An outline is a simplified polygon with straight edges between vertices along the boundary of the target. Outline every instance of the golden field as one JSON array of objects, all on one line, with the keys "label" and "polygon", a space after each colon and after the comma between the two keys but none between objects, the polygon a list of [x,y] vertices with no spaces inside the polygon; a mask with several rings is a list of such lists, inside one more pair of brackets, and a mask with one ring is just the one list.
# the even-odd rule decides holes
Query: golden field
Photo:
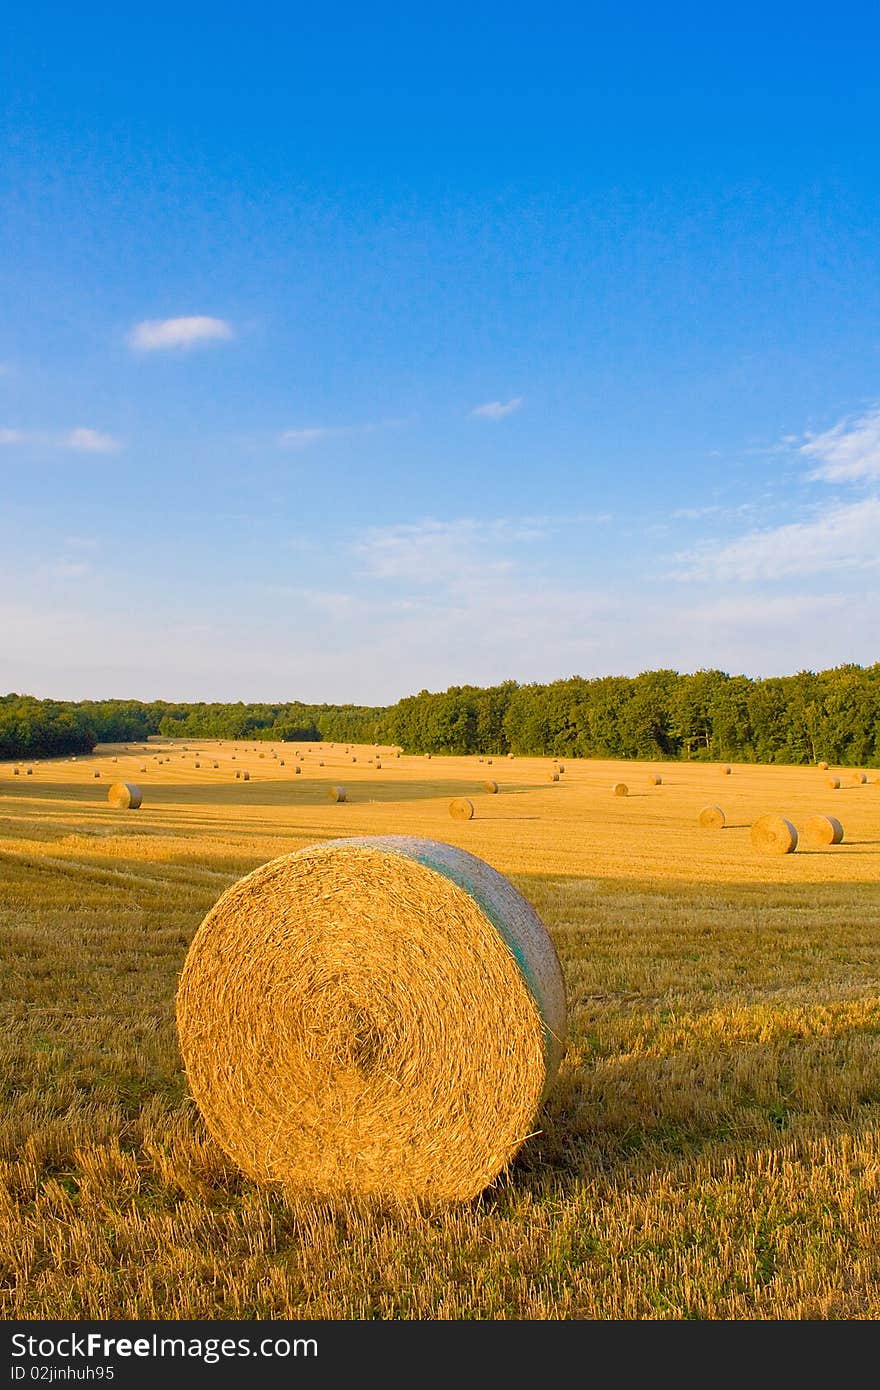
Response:
[{"label": "golden field", "polygon": [[[687,764],[564,760],[565,771],[552,783],[550,759],[398,757],[387,748],[150,740],[149,745],[101,746],[92,757],[0,767],[0,947],[3,959],[0,1144],[0,1310],[6,1318],[874,1318],[880,1315],[880,784],[875,769],[857,786],[851,770]],[[569,1048],[552,1098],[509,1174],[474,1204],[439,1212],[286,1203],[238,1176],[207,1136],[188,1094],[176,1043],[173,996],[188,942],[225,886],[266,860],[325,837],[385,833],[424,835],[469,849],[512,878],[549,926],[563,963],[570,1010]],[[772,857],[751,848],[750,823],[770,811],[800,826],[815,813],[835,815],[846,828],[842,845]],[[140,811],[112,810],[105,797],[113,780],[137,782],[145,796]],[[696,818],[706,804],[725,809],[725,830],[699,830]],[[476,805],[472,822],[453,821],[447,804],[464,795]],[[343,784],[349,800],[331,804],[327,787]]]}]

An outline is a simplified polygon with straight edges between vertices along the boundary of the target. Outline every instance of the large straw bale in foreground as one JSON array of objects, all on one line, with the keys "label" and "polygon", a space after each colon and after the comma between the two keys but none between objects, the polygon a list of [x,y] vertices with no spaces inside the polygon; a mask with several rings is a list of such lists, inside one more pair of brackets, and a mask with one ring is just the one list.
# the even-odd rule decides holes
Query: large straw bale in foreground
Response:
[{"label": "large straw bale in foreground", "polygon": [[107,801],[110,805],[118,809],[139,809],[142,803],[142,793],[140,787],[136,784],[124,782],[114,782],[108,789]]},{"label": "large straw bale in foreground", "polygon": [[751,827],[750,835],[752,846],[766,853],[785,854],[793,852],[798,845],[798,831],[788,819],[776,814],[767,814],[755,821]]},{"label": "large straw bale in foreground", "polygon": [[329,841],[274,860],[231,886],[204,920],[190,947],[176,996],[179,1039],[191,1091],[215,1140],[245,1172],[260,1183],[324,1197],[363,1196],[442,1203],[475,1197],[503,1171],[535,1124],[535,1114],[557,1071],[564,1047],[566,1008],[562,971],[550,938],[533,909],[505,878],[475,856],[437,841],[390,836]]},{"label": "large straw bale in foreground", "polygon": [[449,802],[448,808],[450,816],[454,819],[462,821],[472,819],[474,815],[474,806],[472,802],[469,798],[456,798]]},{"label": "large straw bale in foreground", "polygon": [[722,808],[714,805],[710,805],[703,808],[700,812],[698,818],[698,823],[701,828],[712,829],[721,829],[725,827],[726,820],[725,813]]},{"label": "large straw bale in foreground", "polygon": [[821,815],[815,815],[807,820],[802,830],[800,838],[805,845],[815,848],[840,844],[844,837],[844,829],[840,821],[836,817]]}]

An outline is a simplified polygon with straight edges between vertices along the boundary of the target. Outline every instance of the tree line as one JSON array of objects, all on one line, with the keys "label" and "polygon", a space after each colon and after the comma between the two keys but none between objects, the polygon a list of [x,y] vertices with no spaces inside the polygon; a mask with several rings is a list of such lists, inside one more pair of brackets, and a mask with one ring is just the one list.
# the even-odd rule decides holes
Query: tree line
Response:
[{"label": "tree line", "polygon": [[90,751],[98,742],[136,742],[154,734],[182,738],[391,743],[410,753],[495,754],[643,759],[732,759],[752,762],[802,764],[823,760],[848,766],[880,764],[880,663],[865,667],[849,664],[822,671],[759,679],[707,669],[684,675],[672,670],[648,671],[636,676],[572,677],[547,684],[507,682],[492,687],[456,686],[442,692],[422,691],[385,708],[354,705],[180,703],[123,701],[60,702],[13,694],[0,698],[0,758],[48,757]]}]

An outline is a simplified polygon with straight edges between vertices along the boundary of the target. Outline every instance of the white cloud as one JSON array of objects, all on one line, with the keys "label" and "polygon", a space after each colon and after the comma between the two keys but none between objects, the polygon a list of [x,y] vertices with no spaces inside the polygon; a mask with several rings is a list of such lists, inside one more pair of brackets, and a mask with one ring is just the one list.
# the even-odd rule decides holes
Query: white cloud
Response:
[{"label": "white cloud", "polygon": [[90,566],[84,562],[62,560],[48,568],[48,572],[52,577],[64,579],[75,579],[83,577],[91,572]]},{"label": "white cloud", "polygon": [[307,427],[303,428],[286,430],[280,435],[279,440],[282,446],[297,449],[301,449],[328,437],[344,434],[350,432],[343,427]]},{"label": "white cloud", "polygon": [[469,412],[470,416],[494,420],[500,420],[520,409],[523,403],[523,398],[517,397],[506,402],[496,401],[488,402],[474,408]]},{"label": "white cloud", "polygon": [[120,441],[111,435],[88,427],[79,426],[59,434],[36,430],[0,429],[0,445],[35,445],[55,449],[61,448],[78,452],[102,454],[117,452],[122,446]]},{"label": "white cloud", "polygon": [[809,475],[811,479],[833,482],[880,478],[880,410],[874,410],[854,422],[842,421],[827,431],[811,438],[800,449],[800,453],[811,459],[818,460],[819,464]]},{"label": "white cloud", "polygon": [[444,584],[460,587],[471,583],[475,575],[509,574],[515,562],[501,551],[509,546],[543,539],[546,534],[545,525],[529,522],[517,523],[504,518],[485,521],[462,518],[447,522],[433,520],[371,529],[362,535],[353,547],[367,578],[409,580],[428,587]]},{"label": "white cloud", "polygon": [[232,327],[226,320],[208,316],[190,316],[158,320],[147,320],[140,322],[133,327],[128,336],[129,345],[135,350],[149,351],[191,347],[200,342],[230,340],[234,335]]},{"label": "white cloud", "polygon": [[754,531],[716,549],[705,545],[676,557],[682,564],[674,577],[689,580],[755,581],[780,579],[848,569],[871,569],[880,566],[878,535],[880,531],[880,498],[869,498],[853,504],[835,504],[817,519],[792,523],[761,531]]},{"label": "white cloud", "polygon": [[109,435],[90,428],[78,427],[71,430],[63,437],[62,442],[63,447],[79,452],[103,454],[117,452],[121,447],[120,441]]}]

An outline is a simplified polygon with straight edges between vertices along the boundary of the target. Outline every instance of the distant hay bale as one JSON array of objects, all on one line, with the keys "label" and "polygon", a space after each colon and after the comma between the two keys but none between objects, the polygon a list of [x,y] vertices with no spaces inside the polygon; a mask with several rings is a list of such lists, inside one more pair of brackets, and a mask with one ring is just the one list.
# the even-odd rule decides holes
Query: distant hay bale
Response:
[{"label": "distant hay bale", "polygon": [[20,770],[18,767],[14,767],[13,770],[13,775],[15,776],[19,776],[20,774]]},{"label": "distant hay bale", "polygon": [[819,770],[827,771],[829,767],[828,761],[819,761],[817,765]]},{"label": "distant hay bale", "polygon": [[732,775],[732,767],[729,765],[722,765],[721,769],[720,769],[723,775]]},{"label": "distant hay bale", "polygon": [[93,773],[93,778],[97,779],[100,778],[101,774],[100,770],[95,769]]},{"label": "distant hay bale", "polygon": [[346,802],[347,798],[346,790],[344,786],[332,786],[327,789],[327,796],[330,801],[336,803],[341,803]]},{"label": "distant hay bale", "polygon": [[200,925],[185,960],[176,1000],[178,1038],[191,1092],[213,1139],[250,1178],[267,1186],[319,1198],[375,1198],[437,1205],[473,1200],[503,1172],[535,1125],[535,1116],[552,1085],[565,1046],[566,1002],[562,973],[551,939],[534,910],[509,881],[473,855],[436,841],[390,836],[329,841],[267,863],[228,889]]},{"label": "distant hay bale", "polygon": [[509,761],[510,760],[514,760],[515,755],[512,752],[507,755]]},{"label": "distant hay bale", "polygon": [[381,761],[377,760],[376,759],[375,766],[377,770],[381,770],[382,766]]},{"label": "distant hay bale", "polygon": [[425,759],[426,759],[430,760],[432,756],[431,753],[425,753],[424,755]]},{"label": "distant hay bale", "polygon": [[701,828],[719,830],[724,828],[726,822],[726,818],[723,809],[717,806],[711,805],[703,808],[700,812],[698,818],[698,823]]},{"label": "distant hay bale", "polygon": [[613,787],[613,794],[616,796],[624,797],[628,795],[628,785],[623,782],[616,782]]},{"label": "distant hay bale", "polygon": [[33,776],[33,767],[29,767],[25,769],[25,776]]},{"label": "distant hay bale", "polygon": [[559,782],[559,774],[556,770],[551,770],[548,775],[548,779],[552,782]]},{"label": "distant hay bale", "polygon": [[493,761],[491,757],[486,759],[487,766],[488,765],[492,765]]},{"label": "distant hay bale", "polygon": [[324,765],[324,761],[323,760],[319,760],[318,766],[321,767],[325,766]]},{"label": "distant hay bale", "polygon": [[491,794],[497,794],[499,789],[498,784],[496,781],[490,779],[483,782],[483,790]]},{"label": "distant hay bale", "polygon": [[260,759],[264,759],[266,755],[262,752],[261,751],[258,755]]},{"label": "distant hay bale", "polygon": [[837,777],[829,777],[826,781],[826,785],[830,788],[835,790],[840,788],[840,779]]},{"label": "distant hay bale", "polygon": [[662,776],[657,773],[649,773],[647,779],[648,785],[662,785]]},{"label": "distant hay bale", "polygon": [[212,767],[215,771],[219,768],[219,764],[216,760],[212,763]]},{"label": "distant hay bale", "polygon": [[241,779],[241,775],[242,775],[240,770],[236,770],[235,774],[235,778],[237,779]]},{"label": "distant hay bale", "polygon": [[765,853],[786,854],[793,852],[798,846],[798,832],[792,823],[784,817],[774,814],[768,814],[761,817],[752,824],[750,832],[751,844],[757,849]]},{"label": "distant hay bale", "polygon": [[840,821],[833,816],[815,815],[807,820],[801,834],[801,839],[805,845],[816,848],[825,846],[841,844],[844,837],[844,830]]},{"label": "distant hay bale", "polygon": [[148,771],[147,765],[143,765],[139,768],[140,772],[144,773]]},{"label": "distant hay bale", "polygon": [[297,764],[294,769],[295,775],[301,775],[303,769]]},{"label": "distant hay bale", "polygon": [[249,771],[243,769],[242,774],[242,781],[246,781],[250,780],[250,776]]},{"label": "distant hay bale", "polygon": [[560,773],[565,773],[565,767],[564,763],[554,760],[554,764]]},{"label": "distant hay bale", "polygon": [[484,758],[481,756],[478,757],[478,762],[481,763],[485,762],[484,761]]},{"label": "distant hay bale", "polygon": [[867,775],[863,772],[857,771],[852,774],[852,780],[854,785],[863,785],[867,783]]},{"label": "distant hay bale", "polygon": [[473,803],[467,798],[456,798],[449,802],[448,810],[451,817],[455,820],[469,820],[473,818],[475,809]]},{"label": "distant hay bale", "polygon": [[136,784],[124,782],[115,782],[108,787],[107,802],[116,809],[128,809],[135,810],[140,808],[142,803],[142,793],[140,787]]},{"label": "distant hay bale", "polygon": [[351,761],[353,764],[357,763],[357,756],[352,756]]},{"label": "distant hay bale", "polygon": [[280,759],[282,760],[279,760],[279,764],[282,768],[283,767],[287,764],[286,763],[284,759]]},{"label": "distant hay bale", "polygon": [[114,764],[117,763],[118,759],[116,756],[113,756],[111,760]]},{"label": "distant hay bale", "polygon": [[199,761],[195,761],[194,764],[194,768],[196,769],[200,769],[201,765]]}]

